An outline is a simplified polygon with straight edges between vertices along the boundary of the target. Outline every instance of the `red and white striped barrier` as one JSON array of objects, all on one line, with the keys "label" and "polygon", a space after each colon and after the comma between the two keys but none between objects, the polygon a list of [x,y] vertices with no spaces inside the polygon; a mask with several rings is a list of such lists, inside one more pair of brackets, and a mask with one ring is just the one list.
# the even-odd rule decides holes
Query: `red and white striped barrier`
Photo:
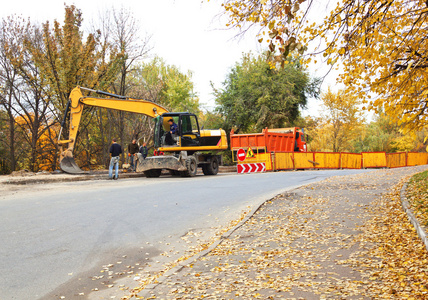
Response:
[{"label": "red and white striped barrier", "polygon": [[266,172],[266,167],[265,163],[246,163],[242,164],[238,164],[237,166],[237,170],[238,174],[248,173],[259,172]]}]

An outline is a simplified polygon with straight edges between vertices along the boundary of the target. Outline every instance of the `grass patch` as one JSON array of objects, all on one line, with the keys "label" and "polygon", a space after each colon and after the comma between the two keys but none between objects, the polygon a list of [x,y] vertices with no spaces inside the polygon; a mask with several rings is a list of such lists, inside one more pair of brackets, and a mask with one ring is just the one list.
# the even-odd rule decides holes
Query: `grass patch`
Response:
[{"label": "grass patch", "polygon": [[414,213],[416,217],[422,226],[428,227],[428,171],[424,171],[426,172],[419,173],[413,176],[409,182],[407,189],[407,197]]}]

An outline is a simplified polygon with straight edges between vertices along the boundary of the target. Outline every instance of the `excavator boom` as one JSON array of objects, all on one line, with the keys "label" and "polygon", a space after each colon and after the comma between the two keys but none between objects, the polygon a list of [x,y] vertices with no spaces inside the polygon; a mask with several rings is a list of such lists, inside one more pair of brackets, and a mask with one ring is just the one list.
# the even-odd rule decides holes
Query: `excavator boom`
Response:
[{"label": "excavator boom", "polygon": [[[105,92],[92,90],[79,87],[75,87],[70,94],[68,107],[70,107],[70,115],[69,140],[59,140],[58,144],[63,145],[67,144],[67,149],[60,154],[60,169],[67,173],[74,174],[84,173],[76,164],[73,156],[73,152],[76,140],[77,134],[83,111],[85,105],[123,111],[137,113],[146,115],[150,117],[156,117],[168,111],[163,107],[153,102],[139,99],[134,99]],[[82,89],[108,96],[115,98],[99,98],[83,96]],[[68,114],[66,110],[65,115]]]}]

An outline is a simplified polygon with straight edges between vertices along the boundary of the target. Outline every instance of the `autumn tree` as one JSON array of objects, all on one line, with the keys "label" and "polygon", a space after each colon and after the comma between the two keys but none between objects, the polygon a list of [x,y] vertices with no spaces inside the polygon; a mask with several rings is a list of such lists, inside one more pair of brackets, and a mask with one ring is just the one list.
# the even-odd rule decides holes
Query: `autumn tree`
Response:
[{"label": "autumn tree", "polygon": [[8,154],[3,157],[8,165],[8,169],[14,171],[17,166],[17,147],[18,147],[16,135],[16,127],[13,110],[14,104],[14,94],[13,94],[15,82],[17,81],[17,71],[9,59],[7,54],[9,50],[8,41],[15,39],[15,35],[9,31],[9,27],[13,27],[13,21],[9,19],[3,19],[1,24],[0,39],[0,103],[2,110],[2,118],[1,139],[3,151]]},{"label": "autumn tree", "polygon": [[[141,63],[137,66],[132,80],[133,84],[133,94],[137,98],[146,99],[162,105],[170,111],[186,111],[198,114],[200,110],[199,107],[199,100],[194,90],[194,85],[192,79],[192,73],[189,71],[185,73],[180,70],[177,66],[167,64],[162,58],[155,56],[154,58],[146,62]],[[142,119],[145,120],[144,116]]]},{"label": "autumn tree", "polygon": [[[14,96],[15,100],[14,107],[16,124],[20,127],[20,131],[29,148],[29,158],[27,166],[31,171],[38,171],[40,168],[38,161],[38,157],[45,155],[51,155],[57,157],[57,151],[54,146],[54,142],[48,145],[46,143],[42,148],[39,142],[40,137],[55,123],[51,94],[46,85],[45,79],[41,74],[39,67],[35,64],[32,55],[27,48],[22,47],[25,41],[29,41],[41,48],[42,35],[39,27],[32,25],[28,22],[20,23],[15,22],[13,29],[10,29],[18,40],[9,41],[8,45],[9,49],[8,54],[8,58],[17,70],[18,80],[14,87]],[[54,164],[52,169],[56,169],[56,164]]]},{"label": "autumn tree", "polygon": [[[268,44],[270,49],[275,55],[276,61],[283,63],[291,52],[296,51],[302,53],[310,47],[311,49],[307,54],[323,53],[326,62],[332,65],[336,62],[343,63],[343,71],[340,79],[353,94],[367,102],[367,107],[375,111],[383,110],[392,120],[410,130],[425,127],[428,122],[428,89],[426,84],[427,52],[428,43],[426,39],[427,31],[426,27],[428,7],[427,2],[414,0],[362,1],[346,0],[339,2],[321,22],[313,22],[318,16],[320,2],[299,0],[282,1],[248,0],[243,1],[225,0],[223,5],[229,18],[228,25],[245,29],[256,24],[260,29],[259,41]],[[313,45],[319,46],[314,50]],[[310,60],[309,54],[306,61]],[[315,13],[312,9],[318,9]]]},{"label": "autumn tree", "polygon": [[[34,44],[31,40],[27,40],[25,45],[31,53],[34,61],[45,79],[50,91],[54,110],[55,119],[58,120],[62,118],[70,92],[76,85],[95,89],[106,90],[115,79],[124,55],[109,43],[103,43],[101,39],[101,31],[90,32],[86,34],[81,30],[83,19],[81,11],[73,6],[65,6],[65,16],[63,24],[55,20],[52,28],[49,22],[42,24],[42,45]],[[94,109],[85,109],[79,134],[90,135],[92,131],[97,130],[100,126],[94,126]],[[75,151],[78,158],[80,151],[89,152],[88,145],[82,145],[83,139],[76,144]],[[66,137],[68,132],[67,124],[63,132]],[[86,165],[90,167],[89,159],[86,155]]]},{"label": "autumn tree", "polygon": [[380,151],[391,152],[395,152],[398,150],[392,144],[395,138],[400,137],[399,127],[397,124],[393,124],[388,116],[381,112],[373,116],[373,120],[364,126],[363,126],[361,131],[359,135],[354,138],[353,144],[354,148],[354,152],[375,152]]},{"label": "autumn tree", "polygon": [[160,103],[168,108],[172,111],[186,111],[197,114],[199,113],[199,99],[194,90],[194,85],[192,79],[193,74],[189,70],[185,73],[181,72],[178,67],[171,65],[166,65],[164,64],[161,69],[160,77],[164,83],[164,86],[161,93]]},{"label": "autumn tree", "polygon": [[[130,79],[134,88],[132,89],[133,95],[137,98],[146,99],[162,105],[170,111],[186,111],[198,114],[200,111],[199,104],[199,100],[194,90],[191,71],[184,73],[177,67],[173,65],[168,65],[162,58],[155,56],[154,58],[146,62],[138,64],[135,71]],[[141,122],[133,124],[133,136],[147,142],[151,139],[154,127],[151,118],[144,116],[139,116]]]},{"label": "autumn tree", "polygon": [[8,139],[7,134],[8,136],[8,116],[6,112],[2,109],[0,109],[0,174],[6,174],[10,172],[10,166],[8,162],[9,153],[8,152],[9,150],[7,146]]},{"label": "autumn tree", "polygon": [[229,132],[231,128],[245,132],[252,131],[257,132],[266,127],[273,128],[283,127],[287,124],[292,124],[300,114],[300,109],[306,106],[308,96],[317,96],[318,92],[317,82],[312,80],[297,59],[290,58],[282,69],[276,69],[266,62],[266,54],[255,57],[251,54],[245,54],[240,62],[235,65],[227,76],[222,89],[215,89],[217,110],[224,118],[224,128]]},{"label": "autumn tree", "polygon": [[[34,172],[39,169],[37,162],[37,157],[42,150],[38,145],[38,139],[49,126],[50,109],[51,109],[49,98],[44,91],[43,78],[40,74],[40,71],[34,63],[29,52],[23,45],[25,40],[33,40],[34,43],[41,41],[41,35],[39,29],[28,21],[17,17],[9,17],[2,20],[1,35],[2,35],[1,44],[1,71],[2,85],[4,85],[2,106],[8,111],[9,128],[9,137],[10,161],[13,162],[15,155],[18,159],[14,161]],[[12,162],[11,170],[15,169]],[[17,143],[19,140],[19,147]]]},{"label": "autumn tree", "polygon": [[360,135],[364,123],[363,115],[359,107],[360,102],[355,96],[348,94],[344,91],[339,91],[335,93],[329,88],[327,92],[321,94],[322,108],[322,118],[318,128],[314,133],[314,139],[311,150],[313,150],[315,144],[323,145],[323,149],[317,149],[325,151],[328,150],[333,152],[350,151],[352,148],[352,142],[355,137]]},{"label": "autumn tree", "polygon": [[[85,40],[84,35],[80,28],[83,20],[81,12],[73,6],[66,6],[64,26],[55,20],[53,29],[47,21],[40,27],[26,20],[11,17],[3,20],[1,29],[0,70],[0,103],[8,115],[7,140],[9,160],[12,171],[16,168],[18,159],[24,159],[30,163],[20,164],[35,171],[38,169],[37,158],[46,148],[58,153],[58,149],[52,150],[52,145],[56,145],[58,136],[51,134],[49,127],[54,125],[63,115],[69,92],[77,85],[107,89],[117,74],[119,62],[123,56],[109,44],[100,44],[100,32],[89,33]],[[91,110],[86,110],[86,117],[82,132],[91,124]],[[48,131],[51,145],[38,141]],[[19,153],[18,147],[25,148],[24,156]],[[18,133],[20,138],[24,139],[23,144],[18,138]],[[95,125],[88,128],[97,128]],[[29,148],[23,147],[29,144]]]},{"label": "autumn tree", "polygon": [[[96,22],[92,24],[93,32],[98,31],[101,33],[100,38],[102,44],[111,45],[121,53],[122,57],[118,65],[117,73],[114,79],[108,87],[108,90],[118,95],[136,97],[134,93],[134,88],[137,88],[132,80],[138,64],[147,57],[152,48],[150,44],[151,35],[142,35],[140,22],[135,17],[131,9],[122,7],[119,9],[114,8],[101,12]],[[99,123],[100,133],[100,138],[103,160],[107,165],[109,162],[108,146],[113,136],[117,137],[122,145],[127,141],[137,137],[134,129],[129,130],[129,127],[135,127],[139,128],[142,126],[140,116],[135,114],[118,111],[109,111],[102,109],[96,109],[97,121],[104,123]]]},{"label": "autumn tree", "polygon": [[[130,95],[134,97],[132,89],[133,87],[131,77],[137,68],[137,64],[147,57],[152,48],[150,44],[151,35],[142,36],[139,22],[134,16],[131,10],[122,7],[119,9],[112,9],[111,14],[110,32],[112,39],[112,43],[124,54],[124,59],[121,61],[119,73],[116,79],[113,83],[112,88],[115,93],[121,95]],[[124,143],[125,141],[124,132],[126,124],[132,127],[130,135],[127,139],[129,143],[133,138],[138,139],[138,128],[141,128],[142,123],[139,115],[119,111],[115,112],[119,133],[119,140]]]},{"label": "autumn tree", "polygon": [[215,129],[222,128],[223,124],[224,124],[224,120],[221,114],[207,110],[200,113],[198,120],[200,126],[205,128],[206,129]]},{"label": "autumn tree", "polygon": [[42,24],[43,38],[43,46],[39,47],[30,41],[26,41],[26,46],[31,51],[34,61],[41,70],[52,90],[55,107],[61,115],[68,100],[69,94],[74,87],[79,86],[102,89],[107,88],[117,74],[117,67],[123,56],[109,44],[100,44],[99,38],[100,32],[86,34],[86,40],[81,29],[83,19],[81,11],[73,6],[65,6],[65,18],[62,26],[56,19],[52,29],[49,22]]}]

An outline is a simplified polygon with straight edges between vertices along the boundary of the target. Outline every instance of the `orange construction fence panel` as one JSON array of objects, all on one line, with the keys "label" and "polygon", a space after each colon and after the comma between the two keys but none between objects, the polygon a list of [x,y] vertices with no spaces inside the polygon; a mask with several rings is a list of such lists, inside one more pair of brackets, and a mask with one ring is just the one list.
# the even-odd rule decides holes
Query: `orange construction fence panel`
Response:
[{"label": "orange construction fence panel", "polygon": [[362,155],[359,153],[347,153],[341,152],[341,168],[344,169],[361,169]]},{"label": "orange construction fence panel", "polygon": [[[271,157],[271,153],[267,152],[268,153],[261,153],[255,154],[255,155],[257,162],[265,163],[266,169],[266,171],[272,171],[273,169]],[[251,162],[249,159],[248,162]]]},{"label": "orange construction fence panel", "polygon": [[411,166],[422,165],[428,164],[428,153],[424,153],[408,152],[407,155],[407,166]]},{"label": "orange construction fence panel", "polygon": [[312,152],[295,152],[294,155],[294,165],[295,169],[309,169],[314,168],[314,153]]},{"label": "orange construction fence panel", "polygon": [[315,165],[314,163],[315,168],[337,169],[340,169],[340,153],[326,152],[316,152],[314,153],[314,157]]},{"label": "orange construction fence panel", "polygon": [[380,168],[385,167],[387,166],[386,159],[386,152],[362,152],[362,168]]},{"label": "orange construction fence panel", "polygon": [[386,156],[387,167],[390,168],[405,167],[406,165],[406,161],[407,155],[406,157],[406,152],[401,152],[399,153],[387,153]]},{"label": "orange construction fence panel", "polygon": [[278,170],[283,170],[294,169],[294,161],[293,152],[275,152],[274,155],[275,165],[275,169]]}]

